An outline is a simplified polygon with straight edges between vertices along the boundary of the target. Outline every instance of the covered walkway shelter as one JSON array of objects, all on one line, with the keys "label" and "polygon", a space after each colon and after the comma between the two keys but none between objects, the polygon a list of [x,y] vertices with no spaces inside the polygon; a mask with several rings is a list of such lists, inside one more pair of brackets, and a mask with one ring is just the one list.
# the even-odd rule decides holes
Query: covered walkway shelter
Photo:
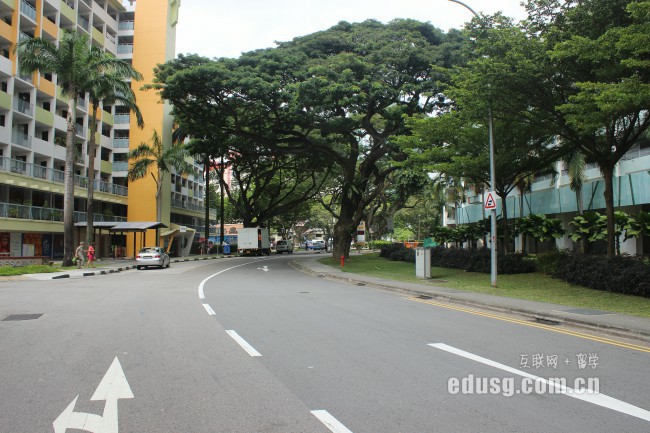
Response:
[{"label": "covered walkway shelter", "polygon": [[[192,244],[196,231],[192,228],[172,223],[171,222],[169,230],[164,231],[159,235],[164,238],[167,245],[166,250],[172,255],[178,257],[184,257],[189,256]],[[175,243],[174,240],[178,240]]]},{"label": "covered walkway shelter", "polygon": [[[130,233],[133,233],[133,251],[137,253],[143,247],[152,245],[147,245],[146,236],[146,232],[149,230],[156,230],[156,234],[154,238],[154,245],[157,245],[159,237],[159,229],[168,227],[166,225],[160,222],[93,222],[93,230],[99,230],[99,236],[94,236],[97,241],[96,251],[103,251],[101,248],[101,234],[102,230],[107,230],[111,234],[118,234],[122,235]],[[87,222],[79,222],[74,225],[79,228],[87,227]]]}]

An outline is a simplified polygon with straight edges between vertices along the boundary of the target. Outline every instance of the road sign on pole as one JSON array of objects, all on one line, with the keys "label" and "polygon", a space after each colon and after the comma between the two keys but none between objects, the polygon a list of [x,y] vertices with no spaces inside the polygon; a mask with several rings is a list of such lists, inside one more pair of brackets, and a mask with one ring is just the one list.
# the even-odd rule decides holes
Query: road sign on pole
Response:
[{"label": "road sign on pole", "polygon": [[484,204],[484,208],[487,210],[496,209],[497,206],[494,192],[489,190],[485,197]]}]

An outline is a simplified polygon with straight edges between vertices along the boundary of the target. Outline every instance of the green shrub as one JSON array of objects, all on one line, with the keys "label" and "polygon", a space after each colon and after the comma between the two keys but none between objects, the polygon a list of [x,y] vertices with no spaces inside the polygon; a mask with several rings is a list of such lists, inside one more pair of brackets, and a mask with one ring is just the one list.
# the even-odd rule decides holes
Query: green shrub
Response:
[{"label": "green shrub", "polygon": [[376,240],[375,240],[368,242],[369,249],[381,249],[386,246],[391,245],[394,243],[390,241]]},{"label": "green shrub", "polygon": [[[432,266],[462,269],[467,271],[487,273],[491,273],[491,258],[489,249],[472,250],[468,249],[436,247],[432,251]],[[509,254],[507,255],[499,255],[497,259],[497,272],[500,274],[510,274],[529,273],[535,271],[535,264],[527,256],[520,254]]]},{"label": "green shrub", "polygon": [[641,257],[621,256],[608,259],[604,256],[582,255],[567,253],[557,262],[557,268],[553,276],[570,283],[594,289],[646,297],[650,297],[650,267]]},{"label": "green shrub", "polygon": [[535,265],[537,271],[545,274],[552,275],[556,272],[558,263],[566,254],[562,252],[557,250],[541,253],[537,254],[534,259]]}]

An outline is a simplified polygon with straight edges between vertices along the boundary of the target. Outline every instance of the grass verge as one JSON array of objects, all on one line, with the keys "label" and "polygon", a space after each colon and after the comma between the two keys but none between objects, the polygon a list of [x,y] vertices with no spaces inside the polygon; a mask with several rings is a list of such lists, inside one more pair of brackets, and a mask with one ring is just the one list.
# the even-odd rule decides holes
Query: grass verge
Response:
[{"label": "grass verge", "polygon": [[[569,306],[601,310],[650,318],[650,299],[646,298],[595,290],[569,284],[541,273],[506,275],[498,275],[498,288],[491,287],[490,274],[474,273],[456,269],[432,267],[432,280],[425,280],[415,277],[415,265],[411,263],[391,261],[380,257],[378,253],[354,255],[348,258],[342,271],[375,277],[456,289],[467,291],[537,301],[554,303]],[[319,262],[333,267],[340,268],[339,262],[331,258],[322,258]]]},{"label": "grass verge", "polygon": [[46,265],[31,265],[27,266],[14,267],[8,266],[0,266],[0,276],[13,276],[26,274],[39,273],[50,273],[64,271],[64,270],[76,268],[77,267],[61,267]]}]

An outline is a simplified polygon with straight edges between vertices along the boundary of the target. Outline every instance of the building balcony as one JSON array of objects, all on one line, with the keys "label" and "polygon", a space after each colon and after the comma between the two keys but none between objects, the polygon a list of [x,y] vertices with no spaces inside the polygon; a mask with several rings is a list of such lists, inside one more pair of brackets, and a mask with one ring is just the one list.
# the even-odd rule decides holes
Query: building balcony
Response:
[{"label": "building balcony", "polygon": [[113,138],[113,148],[116,149],[124,149],[124,148],[128,149],[130,145],[130,138]]},{"label": "building balcony", "polygon": [[14,110],[31,117],[33,117],[34,107],[29,101],[22,100],[15,96],[14,99],[14,104],[13,106]]},{"label": "building balcony", "polygon": [[114,120],[115,124],[130,124],[130,114],[115,114],[114,116]]},{"label": "building balcony", "polygon": [[36,22],[36,11],[35,7],[25,1],[25,0],[21,0],[20,7],[20,12],[25,16]]},{"label": "building balcony", "polygon": [[13,130],[15,131],[12,131],[12,143],[27,148],[31,148],[32,137],[28,135],[18,131]]},{"label": "building balcony", "polygon": [[[63,171],[58,170],[6,157],[0,157],[0,172],[5,172],[18,174],[29,177],[34,179],[48,181],[63,184],[65,176]],[[128,196],[128,188],[123,186],[95,179],[95,190],[115,195],[124,196]],[[74,186],[87,189],[88,185],[88,177],[75,175],[74,182]]]}]

